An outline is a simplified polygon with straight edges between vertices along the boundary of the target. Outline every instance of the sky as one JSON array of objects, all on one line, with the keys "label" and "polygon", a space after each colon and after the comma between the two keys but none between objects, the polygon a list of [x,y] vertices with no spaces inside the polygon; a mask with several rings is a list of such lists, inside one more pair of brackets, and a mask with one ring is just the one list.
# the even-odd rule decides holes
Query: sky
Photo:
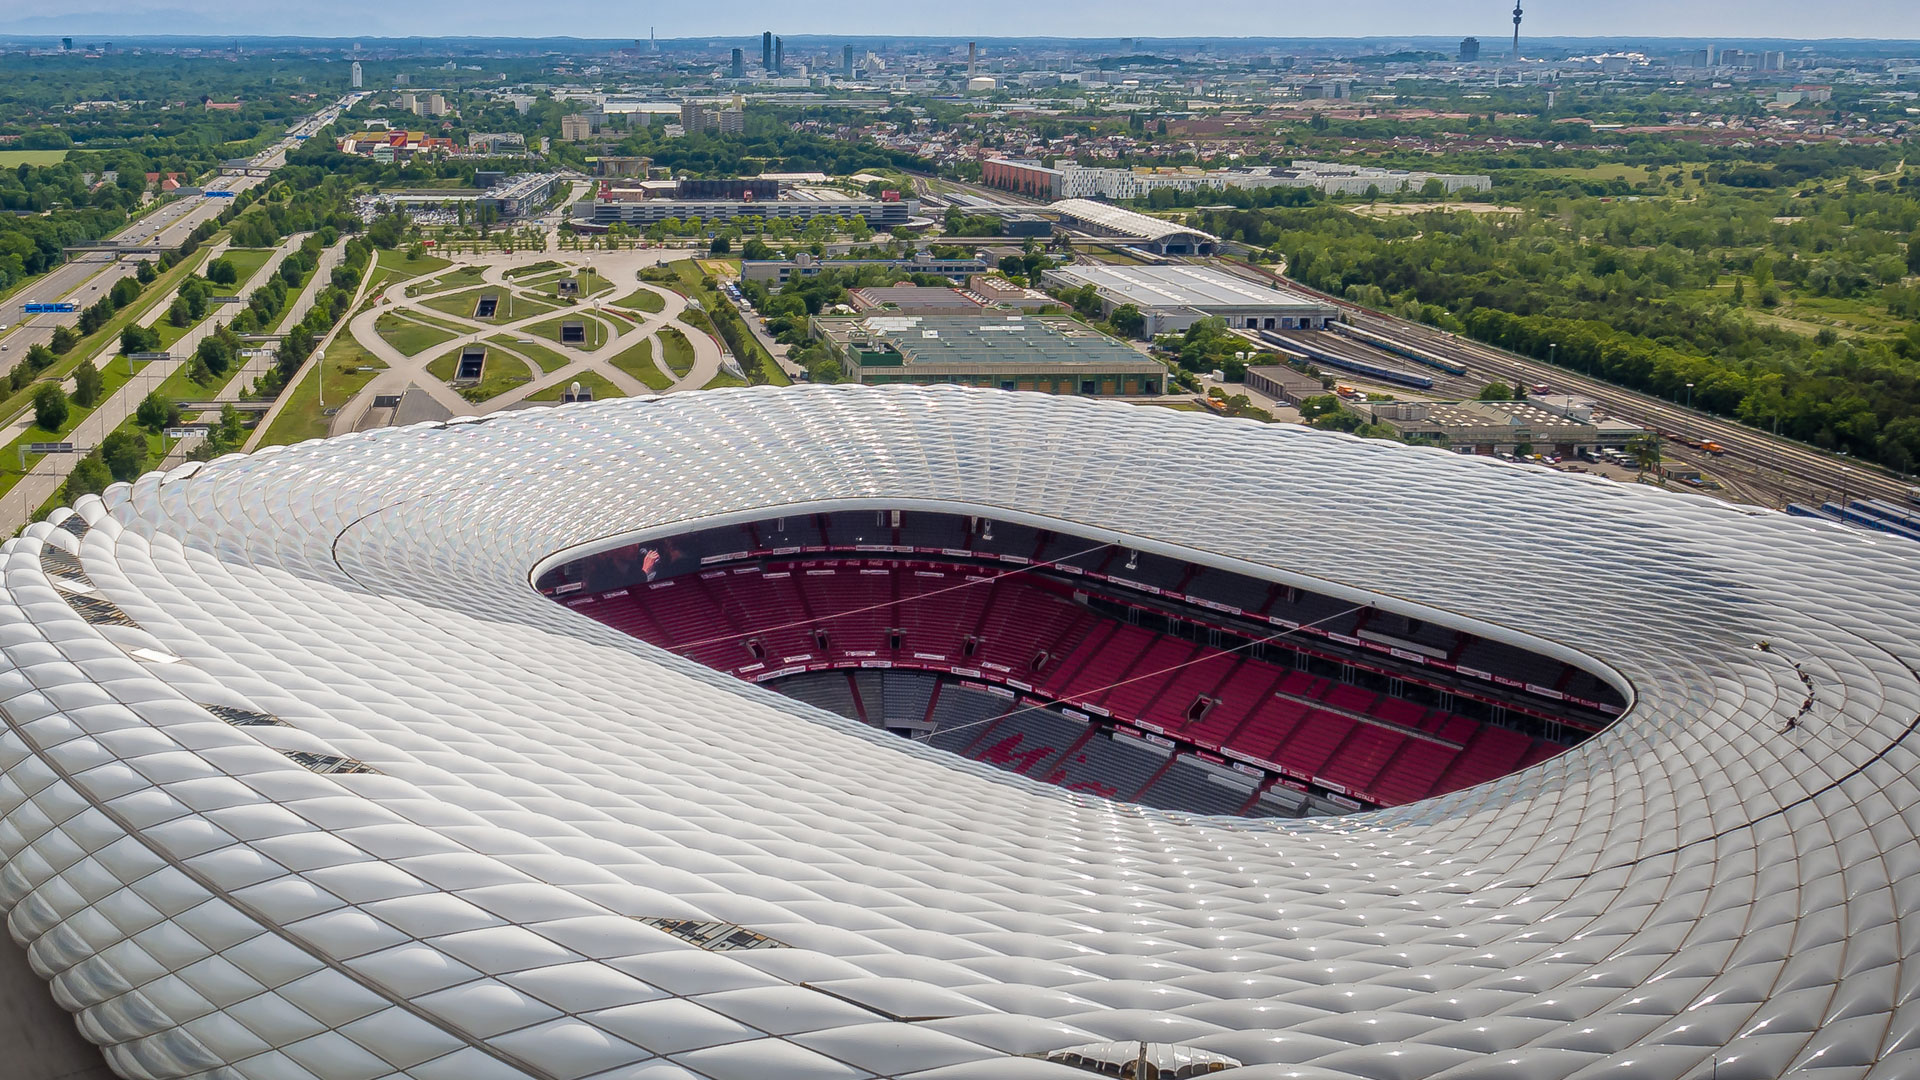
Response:
[{"label": "sky", "polygon": [[[324,4],[283,0],[64,0],[60,5],[0,5],[0,31],[100,38],[130,34],[374,36],[539,36],[646,37],[650,24],[659,37],[746,37],[767,28],[785,34],[1131,37],[1177,36],[1342,37],[1415,35],[1505,37],[1511,34],[1508,0],[1349,0],[1343,3],[1276,4],[1271,0],[1079,0],[1036,5],[1028,0],[976,0],[960,5],[875,4],[870,0],[737,0],[729,4],[612,4],[564,6],[562,20],[548,6],[517,0],[332,0]],[[1717,38],[1865,38],[1920,39],[1920,0],[1580,0],[1527,0],[1523,35]]]}]

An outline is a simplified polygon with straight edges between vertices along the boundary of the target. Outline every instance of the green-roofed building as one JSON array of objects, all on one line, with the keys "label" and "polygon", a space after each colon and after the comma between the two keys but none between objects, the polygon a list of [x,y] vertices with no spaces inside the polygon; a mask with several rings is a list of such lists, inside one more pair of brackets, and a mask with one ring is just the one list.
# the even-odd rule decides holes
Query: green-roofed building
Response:
[{"label": "green-roofed building", "polygon": [[823,316],[810,319],[810,333],[829,347],[852,381],[867,384],[949,384],[1093,396],[1149,396],[1164,393],[1168,369],[1125,343],[1069,318],[993,313],[976,316],[923,316],[905,315]]}]

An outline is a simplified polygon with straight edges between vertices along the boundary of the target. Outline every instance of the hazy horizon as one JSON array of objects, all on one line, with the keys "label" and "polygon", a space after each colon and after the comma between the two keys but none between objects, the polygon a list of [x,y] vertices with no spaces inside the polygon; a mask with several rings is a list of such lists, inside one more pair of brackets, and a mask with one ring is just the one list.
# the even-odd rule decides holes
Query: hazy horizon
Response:
[{"label": "hazy horizon", "polygon": [[[1509,3],[1435,4],[1413,0],[1374,0],[1318,10],[1289,10],[1281,17],[1263,0],[1227,0],[1180,6],[1129,0],[1062,9],[986,0],[982,4],[915,11],[876,34],[871,5],[829,0],[805,6],[757,2],[727,8],[723,25],[710,9],[672,9],[649,15],[606,13],[558,28],[550,11],[491,0],[429,0],[398,6],[366,0],[342,0],[327,6],[263,4],[241,9],[228,0],[77,0],[68,13],[0,17],[0,32],[102,38],[121,35],[372,37],[572,37],[598,39],[743,37],[768,29],[787,36],[858,32],[859,37],[957,36],[1103,38],[1128,37],[1379,38],[1474,35],[1495,40],[1511,36]],[[1524,37],[1920,40],[1920,4],[1909,0],[1855,0],[1823,6],[1780,0],[1716,0],[1681,6],[1654,0],[1622,0],[1605,6],[1532,4],[1525,1]]]}]

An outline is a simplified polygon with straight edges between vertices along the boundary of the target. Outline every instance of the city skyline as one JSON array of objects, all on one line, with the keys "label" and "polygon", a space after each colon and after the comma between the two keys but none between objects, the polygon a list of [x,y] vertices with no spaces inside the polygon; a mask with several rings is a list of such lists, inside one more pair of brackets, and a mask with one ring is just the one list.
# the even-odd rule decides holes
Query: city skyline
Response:
[{"label": "city skyline", "polygon": [[[110,36],[115,34],[490,37],[555,37],[551,18],[521,5],[432,1],[397,8],[364,0],[346,0],[322,10],[292,5],[255,7],[238,26],[232,6],[212,0],[168,0],[152,3],[78,5],[66,14],[0,18],[0,33]],[[1777,0],[1735,4],[1727,0],[1676,7],[1649,0],[1622,0],[1605,8],[1544,6],[1528,10],[1521,37],[1755,38],[1904,40],[1920,38],[1920,7],[1902,0],[1863,0],[1817,7]],[[1122,0],[1099,10],[1098,30],[1117,28],[1134,37],[1383,38],[1476,35],[1485,39],[1507,37],[1509,13],[1504,3],[1431,5],[1405,0],[1385,0],[1318,10],[1289,11],[1283,20],[1257,0],[1224,0],[1192,9]],[[722,23],[705,10],[669,11],[603,18],[574,30],[574,36],[688,38],[756,36],[764,25],[781,25],[789,35],[827,35],[856,28],[871,35],[870,9],[842,0],[826,0],[801,9],[766,3],[729,8]],[[973,35],[990,26],[996,36],[1116,37],[1117,33],[1093,34],[1088,9],[1047,9],[992,0],[983,5],[922,11],[891,28],[899,37]]]}]

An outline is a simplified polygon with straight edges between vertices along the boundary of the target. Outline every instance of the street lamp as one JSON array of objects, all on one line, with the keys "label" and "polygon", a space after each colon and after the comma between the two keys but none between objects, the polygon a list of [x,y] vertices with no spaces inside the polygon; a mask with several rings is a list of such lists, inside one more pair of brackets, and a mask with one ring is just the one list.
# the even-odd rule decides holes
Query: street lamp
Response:
[{"label": "street lamp", "polygon": [[1549,366],[1556,365],[1557,349],[1557,343],[1550,343],[1549,348],[1550,352],[1549,359]]}]

